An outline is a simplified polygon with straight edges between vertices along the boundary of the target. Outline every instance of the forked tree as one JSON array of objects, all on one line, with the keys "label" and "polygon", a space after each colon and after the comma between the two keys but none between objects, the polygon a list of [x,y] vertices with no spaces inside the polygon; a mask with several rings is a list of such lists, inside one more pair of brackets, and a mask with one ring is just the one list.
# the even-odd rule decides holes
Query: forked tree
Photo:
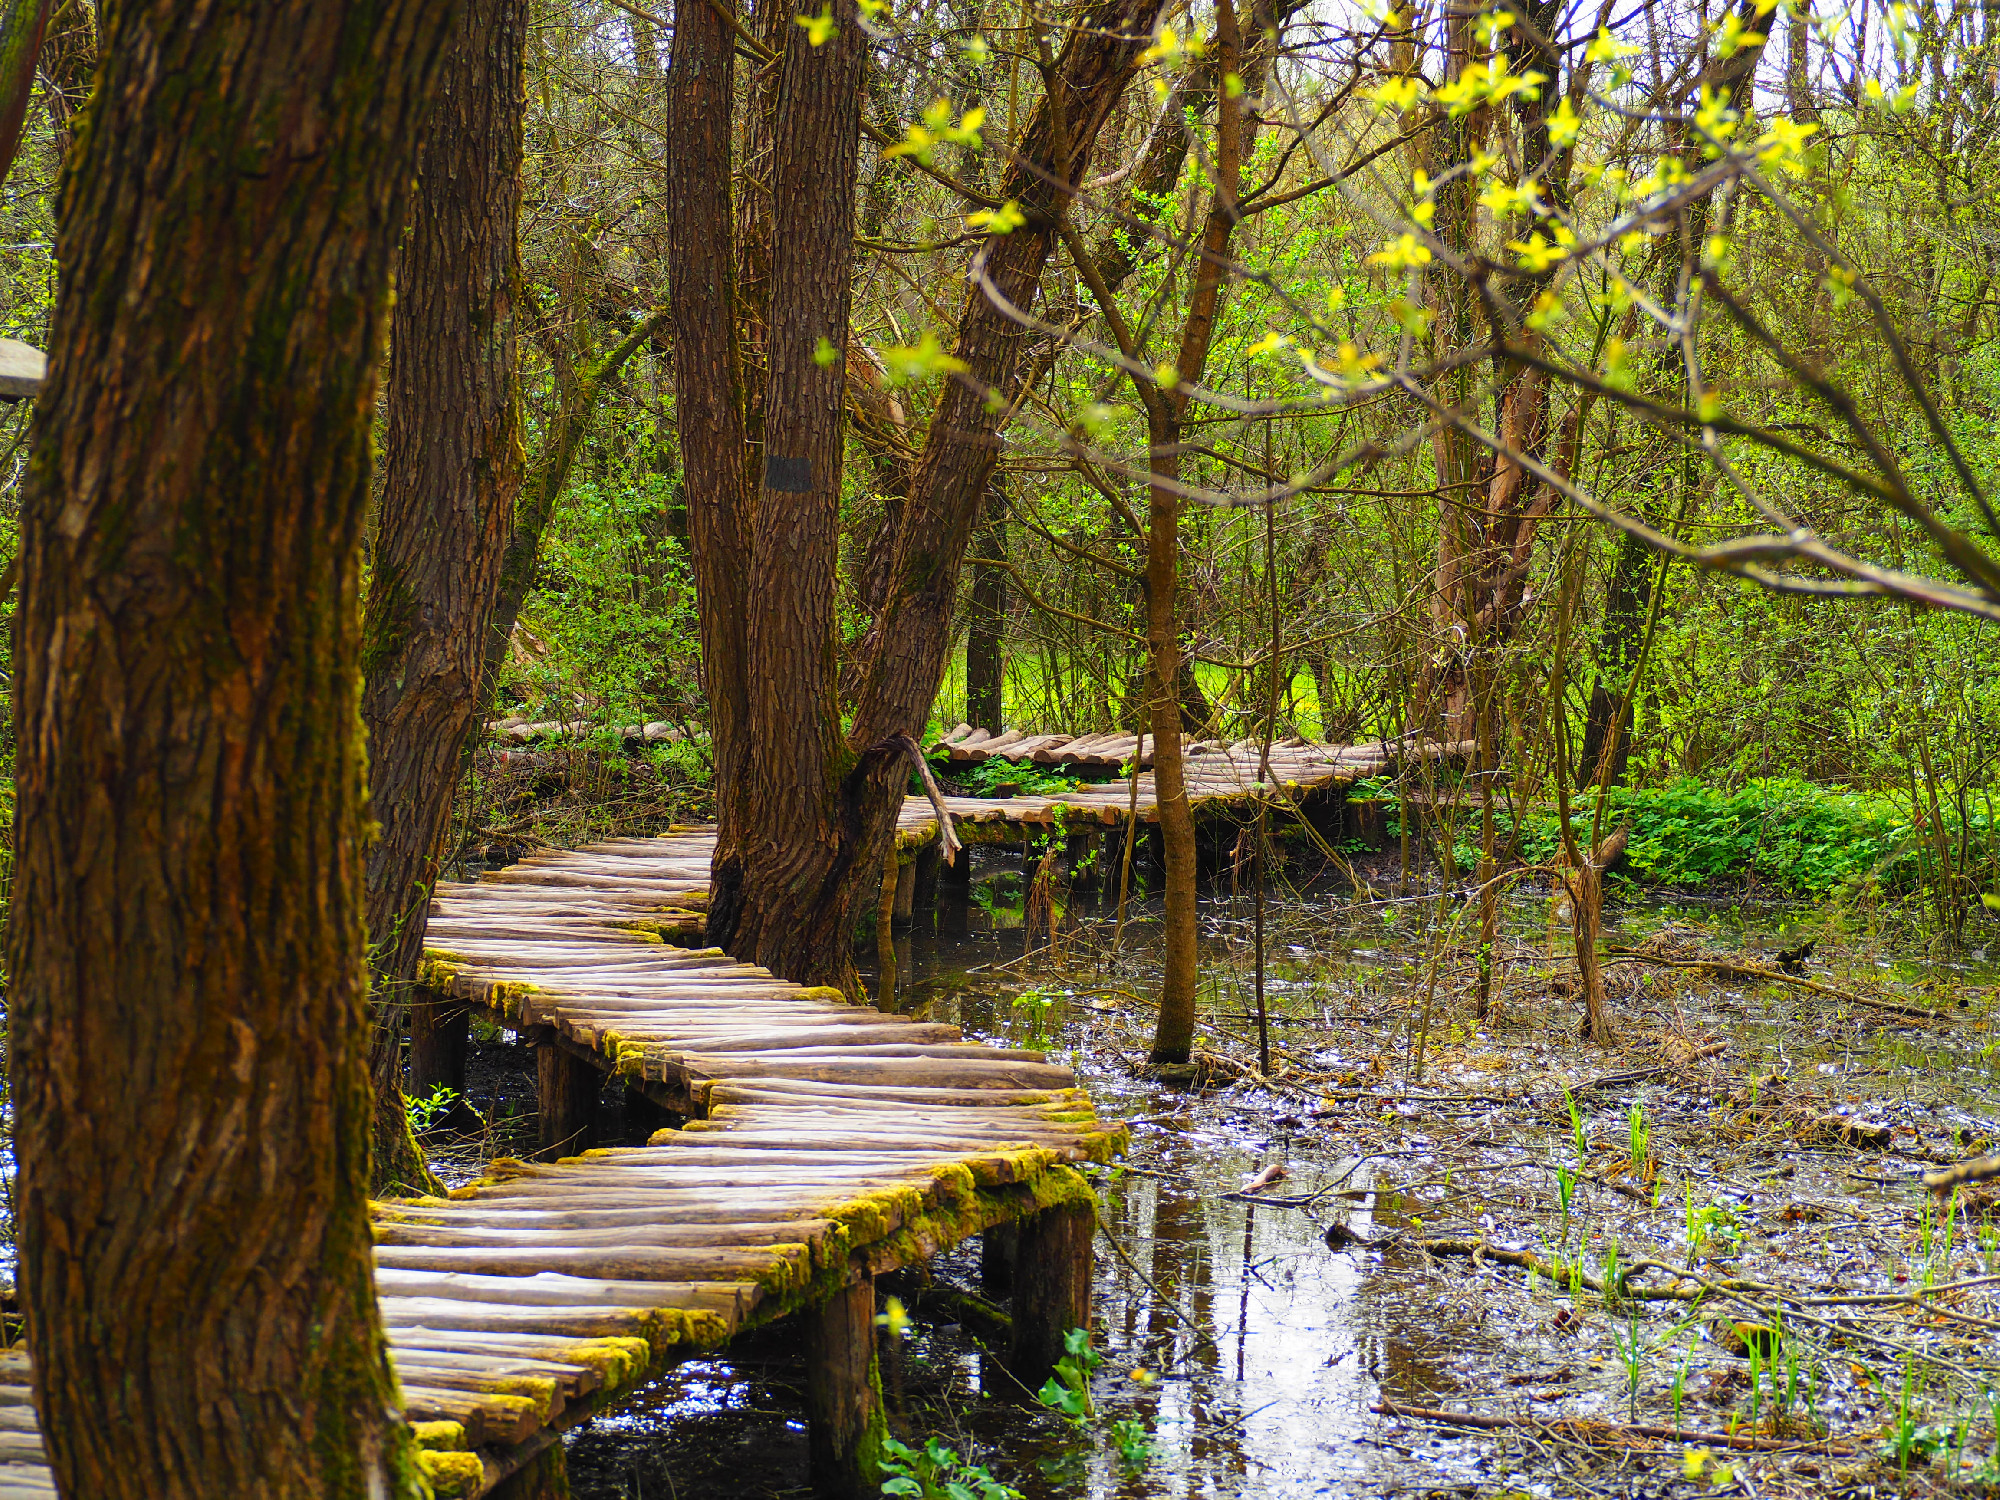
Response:
[{"label": "forked tree", "polygon": [[[977,287],[967,290],[949,352],[955,374],[944,383],[898,514],[876,551],[883,563],[880,605],[842,694],[833,608],[858,114],[867,53],[857,14],[845,6],[824,13],[834,31],[759,22],[775,84],[768,135],[771,213],[738,212],[730,197],[734,48],[756,42],[700,8],[680,18],[670,72],[669,277],[675,328],[675,376],[718,791],[709,939],[797,981],[846,983],[853,902],[878,879],[908,778],[907,740],[922,731],[945,667],[962,563],[994,471],[1003,411],[1020,373],[1025,331]],[[1060,206],[1080,184],[1098,134],[1126,86],[1158,12],[1157,0],[1102,0],[1083,9],[1045,69],[1049,92],[1024,124],[995,198],[1016,208],[974,251],[973,261],[1007,301],[1030,307],[1056,241]],[[767,137],[754,117],[745,139]]]},{"label": "forked tree", "polygon": [[194,10],[173,0],[137,0],[108,9],[95,102],[82,116],[59,220],[60,268],[49,384],[38,407],[22,519],[23,588],[16,629],[17,881],[8,948],[21,1279],[41,1427],[60,1494],[105,1499],[176,1496],[412,1496],[418,1489],[374,1300],[366,1203],[371,1128],[362,891],[366,821],[358,588],[373,403],[415,137],[450,8],[440,0],[286,0]]}]

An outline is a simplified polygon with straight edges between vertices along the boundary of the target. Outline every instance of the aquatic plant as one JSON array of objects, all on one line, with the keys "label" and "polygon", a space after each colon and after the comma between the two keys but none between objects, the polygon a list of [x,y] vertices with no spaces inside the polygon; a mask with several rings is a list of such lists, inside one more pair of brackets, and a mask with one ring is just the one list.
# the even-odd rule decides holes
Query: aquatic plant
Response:
[{"label": "aquatic plant", "polygon": [[883,1439],[881,1466],[884,1477],[880,1494],[905,1500],[1021,1500],[1020,1492],[998,1481],[986,1467],[969,1462],[935,1436],[929,1439],[921,1450],[913,1448],[890,1436]]}]

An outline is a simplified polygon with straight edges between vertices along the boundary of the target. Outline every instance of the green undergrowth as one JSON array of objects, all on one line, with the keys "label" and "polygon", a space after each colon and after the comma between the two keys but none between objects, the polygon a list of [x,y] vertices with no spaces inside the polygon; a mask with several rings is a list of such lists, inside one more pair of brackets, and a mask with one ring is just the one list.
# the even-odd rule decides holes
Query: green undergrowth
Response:
[{"label": "green undergrowth", "polygon": [[[1963,811],[1945,810],[1940,836],[1925,807],[1913,813],[1908,794],[1851,791],[1790,779],[1756,780],[1731,793],[1685,778],[1656,788],[1609,788],[1602,826],[1606,833],[1622,826],[1629,831],[1628,847],[1612,878],[1647,886],[1694,887],[1720,883],[1752,884],[1792,894],[1822,896],[1870,885],[1892,894],[1917,890],[1948,866],[1975,888],[1992,889],[2000,872],[2000,846],[1994,838],[1995,811],[1983,801]],[[1512,809],[1503,801],[1495,813],[1504,855],[1524,863],[1543,864],[1557,857],[1560,839],[1559,815],[1551,805]],[[1477,865],[1478,810],[1461,804],[1454,832],[1454,855],[1463,869]],[[1587,840],[1596,818],[1595,789],[1577,794],[1572,803],[1572,827],[1579,841]],[[1355,798],[1394,799],[1394,792],[1379,782],[1357,784]],[[1398,809],[1391,799],[1387,831],[1399,835]]]},{"label": "green undergrowth", "polygon": [[[954,763],[943,757],[932,757],[929,763],[943,790],[945,782],[959,789],[962,796],[989,797],[1001,785],[1012,784],[1020,796],[1060,796],[1097,781],[1116,779],[1115,767],[1081,769],[1059,768],[1029,762],[1019,763],[998,756],[976,764]],[[923,788],[912,773],[912,792],[920,795]]]}]

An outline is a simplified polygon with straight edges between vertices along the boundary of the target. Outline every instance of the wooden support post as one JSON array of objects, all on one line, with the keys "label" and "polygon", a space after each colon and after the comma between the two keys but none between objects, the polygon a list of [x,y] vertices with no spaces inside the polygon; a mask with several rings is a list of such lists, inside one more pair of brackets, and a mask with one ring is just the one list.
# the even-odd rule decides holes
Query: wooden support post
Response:
[{"label": "wooden support post", "polygon": [[567,1480],[565,1450],[559,1438],[486,1494],[485,1500],[570,1500],[571,1491]]},{"label": "wooden support post", "polygon": [[624,1085],[623,1108],[623,1139],[629,1144],[644,1144],[656,1130],[678,1127],[681,1119],[651,1097],[644,1085],[627,1077]]},{"label": "wooden support post", "polygon": [[865,1278],[835,1293],[821,1306],[802,1314],[806,1325],[807,1393],[811,1479],[816,1493],[831,1500],[875,1500],[881,1489],[880,1458],[882,1440],[886,1432],[875,1352],[875,1296],[872,1278]]},{"label": "wooden support post", "polygon": [[[939,842],[933,841],[918,852],[915,861],[915,884],[913,904],[914,912],[923,913],[927,924],[937,905],[940,873],[943,867],[942,848]],[[960,864],[965,862],[965,855],[962,851],[958,857]]]},{"label": "wooden support post", "polygon": [[603,1081],[602,1071],[564,1046],[552,1028],[540,1028],[536,1036],[537,1050],[541,1159],[550,1160],[578,1154],[595,1143],[595,1106]]},{"label": "wooden support post", "polygon": [[894,925],[908,927],[913,915],[917,876],[916,863],[914,859],[898,865],[893,912]]},{"label": "wooden support post", "polygon": [[411,1095],[422,1097],[441,1084],[463,1094],[469,1023],[469,1014],[465,1002],[428,987],[418,989],[410,1011],[411,1051]]},{"label": "wooden support post", "polygon": [[982,1291],[990,1296],[1005,1296],[1013,1290],[1018,1241],[1017,1224],[1007,1222],[989,1228],[981,1235],[981,1261],[980,1282]]},{"label": "wooden support post", "polygon": [[1064,1353],[1064,1338],[1069,1329],[1088,1326],[1095,1229],[1095,1208],[1088,1204],[1054,1207],[1020,1222],[1012,1305],[1013,1333],[1008,1363],[1009,1372],[1031,1397],[1050,1377]]},{"label": "wooden support post", "polygon": [[941,883],[948,891],[955,892],[962,898],[969,890],[972,877],[972,848],[966,847],[960,850],[953,864],[941,867],[940,876]]}]

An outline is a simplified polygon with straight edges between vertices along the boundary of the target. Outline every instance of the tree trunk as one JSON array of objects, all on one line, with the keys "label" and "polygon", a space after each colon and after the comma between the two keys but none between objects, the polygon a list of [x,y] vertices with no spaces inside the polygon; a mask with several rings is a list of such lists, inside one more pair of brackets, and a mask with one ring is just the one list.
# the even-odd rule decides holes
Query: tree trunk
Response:
[{"label": "tree trunk", "polygon": [[1174,606],[1177,592],[1179,495],[1173,486],[1178,476],[1178,422],[1164,400],[1156,398],[1149,426],[1152,470],[1158,482],[1149,487],[1147,521],[1147,631],[1151,663],[1148,680],[1155,800],[1165,859],[1164,917],[1165,939],[1158,1019],[1149,1061],[1160,1065],[1188,1062],[1195,1029],[1199,960],[1195,829],[1185,788],[1181,733],[1181,704],[1176,690],[1181,660]]},{"label": "tree trunk", "polygon": [[[1182,661],[1175,620],[1178,583],[1179,450],[1188,388],[1201,380],[1217,322],[1231,240],[1239,217],[1237,203],[1242,163],[1254,142],[1253,116],[1240,100],[1226,100],[1218,109],[1214,185],[1175,368],[1179,383],[1151,395],[1147,402],[1153,483],[1149,489],[1146,580],[1155,791],[1165,862],[1165,948],[1159,1015],[1149,1061],[1160,1065],[1188,1062],[1195,1031],[1198,966],[1195,828],[1185,788],[1182,748]],[[1264,47],[1245,60],[1236,16],[1230,0],[1218,0],[1216,66],[1225,78],[1245,73],[1242,100],[1252,99],[1260,89]]]},{"label": "tree trunk", "polygon": [[23,585],[16,641],[18,875],[8,952],[21,1278],[39,1419],[60,1494],[103,1500],[182,1497],[414,1495],[418,1484],[375,1309],[367,1203],[370,1131],[362,866],[366,821],[357,595],[374,391],[416,137],[448,9],[426,0],[274,0],[253,14],[192,12],[174,0],[133,0],[110,12],[97,105],[64,194],[55,344],[23,512]]},{"label": "tree trunk", "polygon": [[[1578,786],[1594,784],[1603,772],[1606,785],[1623,784],[1629,755],[1632,690],[1648,605],[1663,558],[1643,541],[1628,534],[1621,535],[1607,589],[1583,740],[1573,779]],[[1612,749],[1608,765],[1603,764],[1606,747]]]},{"label": "tree trunk", "polygon": [[52,8],[52,0],[0,0],[0,179],[4,177],[13,160],[21,138],[45,32]]},{"label": "tree trunk", "polygon": [[375,1186],[383,1194],[435,1188],[408,1126],[403,1097],[401,1043],[459,771],[483,704],[481,685],[485,647],[524,468],[516,371],[516,246],[525,104],[526,0],[463,0],[447,46],[418,158],[410,226],[402,244],[391,335],[386,456],[364,620],[362,720],[368,732],[371,813],[381,829],[367,856],[367,915],[375,1024],[369,1056],[377,1108]]},{"label": "tree trunk", "polygon": [[734,34],[713,6],[690,5],[677,17],[668,84],[667,172],[669,300],[672,312],[674,375],[714,769],[717,837],[712,863],[706,942],[731,947],[742,908],[744,871],[742,841],[747,811],[748,722],[745,623],[750,536],[746,438],[735,332],[735,286],[730,189]]},{"label": "tree trunk", "polygon": [[[853,728],[841,742],[832,601],[847,280],[851,238],[861,59],[847,60],[844,47],[863,48],[852,9],[836,13],[841,33],[816,50],[786,15],[770,178],[776,219],[787,226],[771,257],[767,380],[762,389],[762,486],[754,544],[732,553],[759,582],[744,593],[755,620],[739,658],[745,714],[737,744],[716,743],[719,790],[751,783],[753,809],[737,827],[747,878],[737,881],[733,930],[717,920],[732,902],[723,862],[732,842],[725,808],[708,929],[733,951],[797,980],[847,982],[853,904],[882,866],[909,774],[899,737],[922,733],[945,665],[964,554],[994,467],[1001,411],[987,406],[988,390],[1015,390],[1024,331],[976,286],[967,294],[953,351],[966,375],[945,384],[897,526],[884,604],[856,655]],[[1052,72],[1059,117],[1044,99],[1023,133],[998,195],[1019,201],[1030,225],[983,242],[980,264],[1003,299],[1031,307],[1057,231],[1048,208],[1082,178],[1093,144],[1149,38],[1159,0],[1102,0],[1074,26]],[[695,185],[703,163],[726,178],[728,41],[702,25],[676,37],[676,103],[706,98],[715,135],[698,139],[676,127],[677,246],[712,269],[730,264],[720,218],[693,212],[715,203],[720,184]],[[729,689],[716,671],[716,656],[731,651],[731,627],[713,596],[701,604],[712,702]],[[687,463],[691,496],[728,487],[726,443],[707,464]],[[701,368],[682,369],[680,401],[701,392]],[[761,434],[747,419],[738,430],[752,453]],[[706,290],[675,275],[676,299]],[[744,233],[754,240],[759,215],[743,209]],[[738,308],[754,322],[754,297],[739,291]],[[676,316],[699,322],[696,307],[676,302]],[[709,588],[698,541],[698,587]],[[689,361],[687,325],[675,340]],[[812,138],[834,128],[838,101],[838,140]]]},{"label": "tree trunk", "polygon": [[796,26],[787,37],[777,93],[771,187],[774,214],[784,230],[774,245],[770,279],[762,482],[754,514],[748,589],[748,725],[755,756],[748,766],[751,839],[745,842],[745,896],[732,951],[789,978],[845,985],[850,977],[848,847],[828,834],[837,826],[842,747],[836,600],[845,417],[844,391],[861,99],[868,46],[851,4],[836,8],[837,32],[818,47]]},{"label": "tree trunk", "polygon": [[[1003,646],[1008,577],[1001,567],[975,561],[969,605],[965,654],[966,694],[965,722],[996,734],[1003,728]],[[979,558],[1006,559],[1006,498],[1004,478],[997,470],[987,496],[983,525],[972,543]]]}]

